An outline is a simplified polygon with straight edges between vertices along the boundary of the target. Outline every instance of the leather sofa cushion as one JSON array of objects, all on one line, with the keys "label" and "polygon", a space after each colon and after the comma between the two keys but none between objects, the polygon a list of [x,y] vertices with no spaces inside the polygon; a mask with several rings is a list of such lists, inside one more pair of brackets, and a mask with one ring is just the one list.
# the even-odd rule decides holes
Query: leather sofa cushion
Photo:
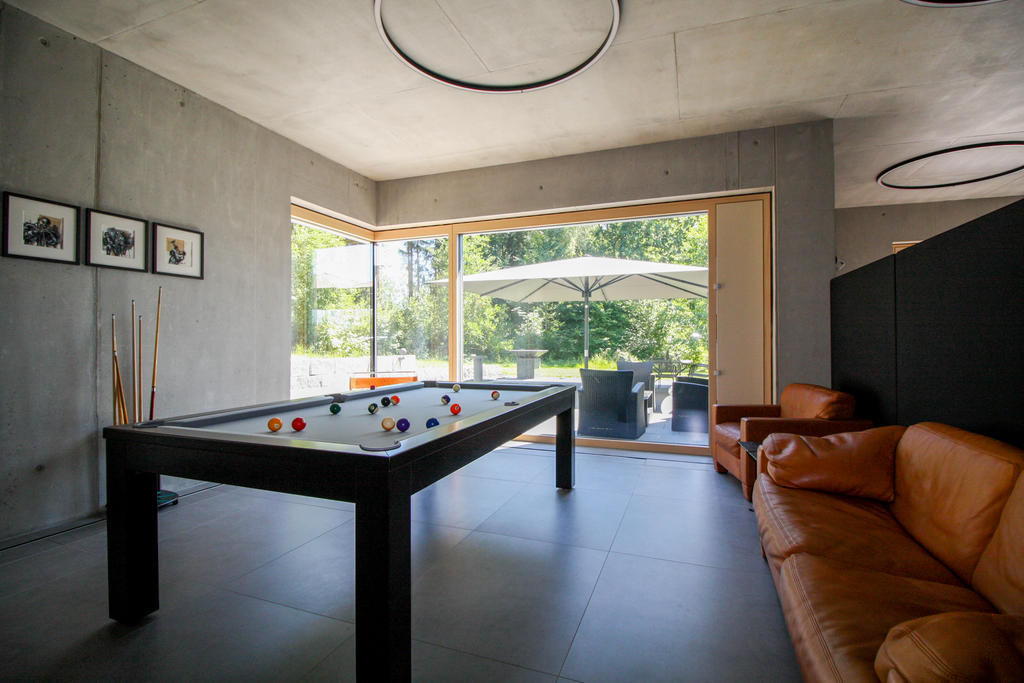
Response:
[{"label": "leather sofa cushion", "polygon": [[875,659],[875,672],[879,679],[891,683],[940,683],[951,681],[1024,681],[1024,617],[972,612],[947,612],[913,620],[897,625],[890,630]]},{"label": "leather sofa cushion", "polygon": [[969,583],[981,555],[995,531],[1007,499],[1024,465],[1024,451],[992,439],[938,423],[921,423],[908,428],[897,447],[895,466],[895,498],[891,508],[896,518],[916,540],[965,581]]},{"label": "leather sofa cushion", "polygon": [[849,566],[839,561],[807,554],[798,554],[790,557],[782,564],[778,584],[780,598],[791,637],[805,680],[826,681],[877,681],[874,669],[876,654],[893,625],[924,616],[953,611],[992,612],[991,606],[973,591],[965,587],[927,581]]},{"label": "leather sofa cushion", "polygon": [[835,559],[868,569],[954,585],[964,585],[957,577],[910,537],[892,515],[885,504],[874,500],[782,487],[767,476],[759,476],[755,482],[753,500],[764,552],[775,574],[786,557],[800,553],[810,553]]},{"label": "leather sofa cushion", "polygon": [[1024,615],[1024,474],[1018,480],[1005,506],[996,531],[980,558],[971,582],[975,589],[983,595],[1001,611],[1009,614]]},{"label": "leather sofa cushion", "polygon": [[783,486],[865,497],[886,502],[893,501],[893,465],[896,446],[905,429],[901,426],[888,426],[856,432],[848,432],[821,437],[790,434],[772,434],[762,443],[762,452],[767,461],[767,471],[774,481]]},{"label": "leather sofa cushion", "polygon": [[794,383],[785,387],[780,396],[780,417],[787,418],[848,419],[853,417],[855,405],[855,400],[852,395],[816,385],[808,384]]},{"label": "leather sofa cushion", "polygon": [[721,445],[728,450],[738,450],[738,443],[740,435],[740,422],[728,422],[714,425],[712,433],[715,442]]}]

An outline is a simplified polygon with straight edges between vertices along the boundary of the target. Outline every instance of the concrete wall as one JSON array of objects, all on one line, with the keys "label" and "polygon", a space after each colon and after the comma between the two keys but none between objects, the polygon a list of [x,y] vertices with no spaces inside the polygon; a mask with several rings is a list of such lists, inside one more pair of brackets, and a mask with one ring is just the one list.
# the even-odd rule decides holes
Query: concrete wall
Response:
[{"label": "concrete wall", "polygon": [[0,184],[4,189],[198,229],[205,233],[205,281],[0,257],[0,540],[99,513],[103,499],[102,441],[97,434],[111,420],[110,315],[115,312],[123,322],[117,332],[122,354],[128,355],[130,299],[135,298],[145,318],[145,391],[148,395],[157,287],[163,287],[157,414],[166,415],[285,398],[289,389],[290,200],[293,195],[371,223],[376,221],[375,183],[157,76],[9,6],[0,6],[0,69],[3,97],[0,106]]},{"label": "concrete wall", "polygon": [[924,203],[839,209],[835,210],[836,258],[845,263],[839,274],[844,273],[891,254],[893,241],[923,240],[961,225],[973,219],[1009,204],[1022,197],[976,199],[944,202]]},{"label": "concrete wall", "polygon": [[379,183],[378,190],[378,225],[395,226],[544,212],[629,202],[661,200],[774,187],[777,383],[780,388],[793,381],[830,383],[829,300],[828,282],[834,271],[834,197],[832,121],[819,122],[726,134]]}]

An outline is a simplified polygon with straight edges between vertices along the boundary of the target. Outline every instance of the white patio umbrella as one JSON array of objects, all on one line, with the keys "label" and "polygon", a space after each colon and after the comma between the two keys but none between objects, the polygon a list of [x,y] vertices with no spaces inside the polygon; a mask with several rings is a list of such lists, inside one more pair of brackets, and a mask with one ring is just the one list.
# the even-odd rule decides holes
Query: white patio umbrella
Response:
[{"label": "white patio umbrella", "polygon": [[[703,267],[613,258],[587,256],[507,268],[463,277],[463,291],[519,302],[584,302],[584,361],[587,368],[589,361],[589,304],[592,299],[600,301],[690,298],[707,298],[708,286],[708,269]],[[438,285],[448,280],[437,280]]]}]

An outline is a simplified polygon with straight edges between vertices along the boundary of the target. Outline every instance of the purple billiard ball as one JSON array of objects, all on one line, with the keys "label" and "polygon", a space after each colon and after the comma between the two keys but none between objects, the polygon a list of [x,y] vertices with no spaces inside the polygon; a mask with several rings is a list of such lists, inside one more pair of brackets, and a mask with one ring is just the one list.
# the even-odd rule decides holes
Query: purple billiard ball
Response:
[{"label": "purple billiard ball", "polygon": [[405,418],[400,418],[396,424],[397,427],[400,432],[404,432],[408,430],[410,426],[409,420]]},{"label": "purple billiard ball", "polygon": [[426,422],[426,426],[428,429],[436,426],[439,424],[439,420],[434,417],[430,417]]}]

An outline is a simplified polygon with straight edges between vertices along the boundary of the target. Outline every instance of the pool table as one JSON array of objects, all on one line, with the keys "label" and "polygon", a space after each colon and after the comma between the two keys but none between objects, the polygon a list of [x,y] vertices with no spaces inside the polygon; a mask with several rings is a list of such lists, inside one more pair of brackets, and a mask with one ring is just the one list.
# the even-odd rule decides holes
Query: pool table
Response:
[{"label": "pool table", "polygon": [[[108,582],[110,618],[125,623],[136,622],[159,607],[156,492],[159,474],[355,502],[357,669],[358,680],[409,680],[411,672],[410,496],[551,417],[556,417],[556,487],[574,487],[574,386],[466,382],[456,393],[451,382],[423,381],[405,384],[105,428],[107,473]],[[385,430],[380,426],[384,417],[409,419],[408,431]],[[268,429],[268,420],[276,417],[284,424],[277,432]],[[292,419],[302,417],[307,425],[300,431],[292,430]],[[380,406],[384,397],[399,396],[398,405]],[[367,408],[371,401],[381,407],[372,415]],[[340,404],[340,412],[332,415],[331,403]],[[440,424],[427,428],[427,419],[435,418]],[[456,416],[450,409],[455,402],[462,408]]]}]

